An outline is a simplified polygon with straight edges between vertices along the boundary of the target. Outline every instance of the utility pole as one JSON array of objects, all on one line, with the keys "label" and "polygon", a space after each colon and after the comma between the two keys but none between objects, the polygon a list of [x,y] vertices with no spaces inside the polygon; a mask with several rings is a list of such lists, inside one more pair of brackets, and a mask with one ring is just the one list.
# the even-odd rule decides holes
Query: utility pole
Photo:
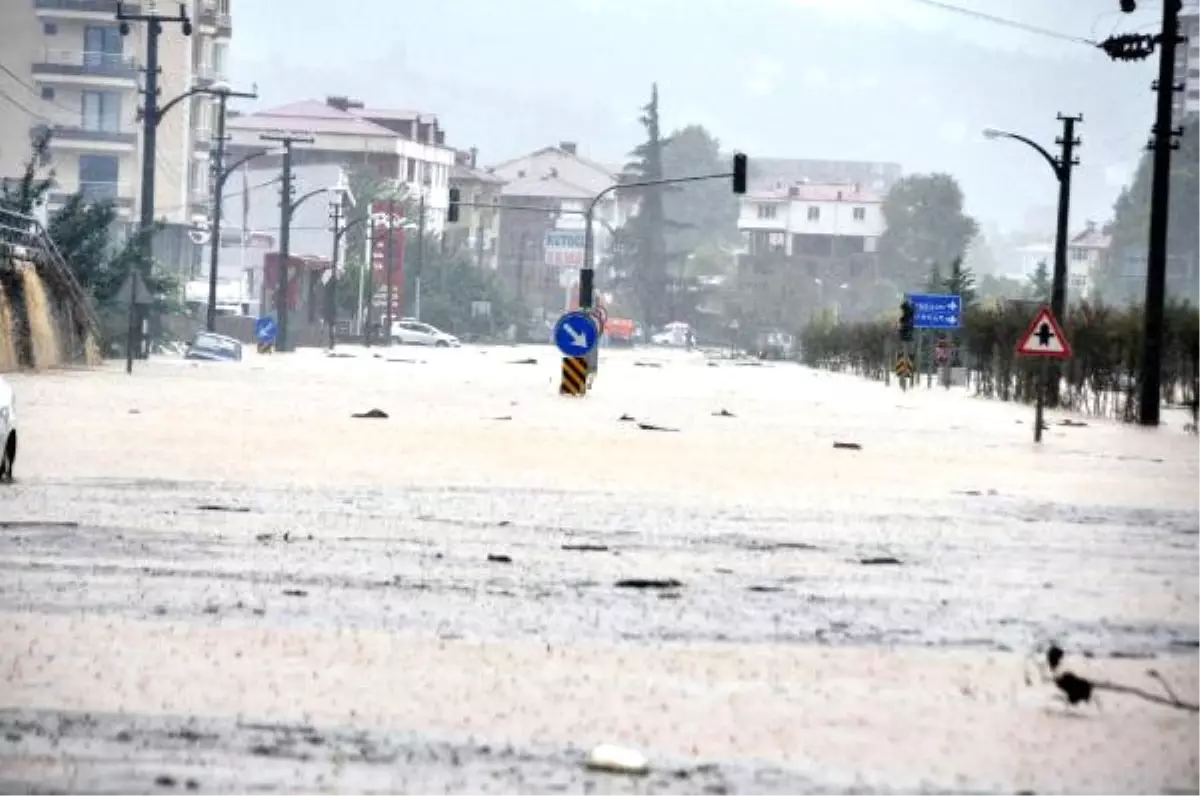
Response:
[{"label": "utility pole", "polygon": [[217,113],[216,148],[211,166],[211,178],[213,191],[210,228],[211,238],[210,263],[206,327],[209,332],[215,332],[217,279],[219,268],[219,256],[222,218],[222,201],[225,146],[226,140],[226,116],[227,102],[230,97],[254,99],[258,97],[255,92],[234,92],[226,89],[213,93],[217,100]]},{"label": "utility pole", "polygon": [[336,319],[336,297],[337,269],[340,252],[340,243],[343,232],[341,225],[342,217],[342,197],[340,193],[331,204],[331,217],[333,229],[333,247],[330,270],[330,277],[327,285],[326,298],[326,320],[328,327],[328,338],[329,348],[333,351],[336,341],[335,329]]},{"label": "utility pole", "polygon": [[393,274],[395,206],[394,199],[388,199],[388,212],[386,250],[385,257],[386,297],[385,322],[384,330],[386,345],[390,346],[392,337],[392,325],[394,321],[392,309],[393,295]]},{"label": "utility pole", "polygon": [[292,177],[292,157],[293,145],[297,143],[313,143],[314,139],[310,137],[280,134],[260,136],[261,140],[277,142],[283,146],[282,167],[280,241],[278,266],[279,270],[275,302],[278,332],[276,351],[287,352],[288,292],[288,270],[290,255],[290,224],[294,205],[291,197],[293,192]]},{"label": "utility pole", "polygon": [[417,232],[418,236],[417,259],[415,286],[414,317],[420,321],[420,314],[422,279],[424,260],[424,239],[426,208],[424,189],[420,193]]},{"label": "utility pole", "polygon": [[[1180,0],[1163,0],[1161,28],[1157,35],[1123,34],[1112,36],[1098,45],[1114,60],[1126,61],[1143,60],[1159,50],[1158,78],[1151,86],[1156,92],[1156,114],[1149,149],[1153,150],[1151,202],[1144,311],[1143,344],[1139,402],[1139,424],[1156,427],[1160,420],[1162,386],[1161,381],[1167,254],[1167,246],[1171,151],[1178,148],[1177,138],[1183,130],[1172,127],[1173,93],[1185,90],[1185,86],[1174,82],[1176,47],[1185,40],[1179,33]],[[1126,13],[1135,12],[1136,0],[1120,0],[1121,10]]]},{"label": "utility pole", "polygon": [[[1059,187],[1055,248],[1055,255],[1051,299],[1051,309],[1059,323],[1066,323],[1066,291],[1068,279],[1068,253],[1072,168],[1079,163],[1074,148],[1082,143],[1075,135],[1075,124],[1082,121],[1082,115],[1070,116],[1059,113],[1057,119],[1063,123],[1062,135],[1055,141],[1060,147],[1057,172]],[[1058,394],[1056,388],[1052,394]]]},{"label": "utility pole", "polygon": [[[130,33],[129,22],[145,22],[147,35],[144,95],[144,106],[142,110],[142,178],[140,206],[140,226],[143,269],[152,259],[152,232],[154,224],[156,139],[156,130],[160,115],[158,107],[159,84],[159,37],[163,31],[163,22],[179,23],[184,36],[191,36],[192,27],[185,3],[179,3],[179,14],[172,16],[162,15],[156,12],[145,14],[126,14],[123,3],[117,3],[116,18],[120,23],[120,32],[124,37]],[[129,321],[126,345],[126,371],[131,374],[135,348],[140,347],[140,321],[137,301],[135,265],[131,263],[129,306]]]}]

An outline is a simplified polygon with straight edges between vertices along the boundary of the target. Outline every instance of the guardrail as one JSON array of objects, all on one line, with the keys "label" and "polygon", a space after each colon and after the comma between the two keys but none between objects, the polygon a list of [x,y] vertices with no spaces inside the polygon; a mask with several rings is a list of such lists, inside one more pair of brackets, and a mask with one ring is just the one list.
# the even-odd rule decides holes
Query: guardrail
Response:
[{"label": "guardrail", "polygon": [[73,304],[80,309],[90,330],[98,339],[101,328],[89,297],[67,264],[60,251],[40,221],[31,216],[0,207],[0,251],[10,256],[41,264],[55,284],[68,294]]}]

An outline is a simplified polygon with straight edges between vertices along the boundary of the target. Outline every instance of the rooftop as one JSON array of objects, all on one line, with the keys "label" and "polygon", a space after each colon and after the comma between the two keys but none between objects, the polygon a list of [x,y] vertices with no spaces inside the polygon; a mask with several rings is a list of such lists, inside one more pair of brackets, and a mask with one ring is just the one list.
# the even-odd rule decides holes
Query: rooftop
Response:
[{"label": "rooftop", "polygon": [[876,193],[865,189],[861,185],[851,184],[813,184],[802,183],[793,185],[754,191],[749,198],[756,200],[792,200],[816,202],[840,202],[861,204],[866,203],[882,203],[882,197]]}]

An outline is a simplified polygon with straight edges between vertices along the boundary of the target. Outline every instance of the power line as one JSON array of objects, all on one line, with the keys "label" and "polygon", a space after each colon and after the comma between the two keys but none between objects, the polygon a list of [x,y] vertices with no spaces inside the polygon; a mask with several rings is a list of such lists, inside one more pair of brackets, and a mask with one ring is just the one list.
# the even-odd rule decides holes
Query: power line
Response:
[{"label": "power line", "polygon": [[946,11],[970,17],[982,21],[1056,39],[1089,46],[1097,46],[1096,41],[1082,37],[1072,35],[1011,19],[977,11],[937,0],[910,0],[913,2]]},{"label": "power line", "polygon": [[6,100],[14,106],[23,111],[33,119],[45,122],[52,121],[46,117],[31,110],[9,94],[4,89],[0,89],[0,97]]}]

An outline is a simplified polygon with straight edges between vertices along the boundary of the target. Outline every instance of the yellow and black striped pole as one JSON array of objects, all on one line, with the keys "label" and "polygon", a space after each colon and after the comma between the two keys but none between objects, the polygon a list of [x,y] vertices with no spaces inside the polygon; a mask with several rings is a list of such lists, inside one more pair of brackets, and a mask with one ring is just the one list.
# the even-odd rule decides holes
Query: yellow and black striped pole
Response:
[{"label": "yellow and black striped pole", "polygon": [[560,394],[581,397],[585,395],[587,390],[588,362],[587,357],[563,357],[562,364],[562,371],[560,387]]}]

